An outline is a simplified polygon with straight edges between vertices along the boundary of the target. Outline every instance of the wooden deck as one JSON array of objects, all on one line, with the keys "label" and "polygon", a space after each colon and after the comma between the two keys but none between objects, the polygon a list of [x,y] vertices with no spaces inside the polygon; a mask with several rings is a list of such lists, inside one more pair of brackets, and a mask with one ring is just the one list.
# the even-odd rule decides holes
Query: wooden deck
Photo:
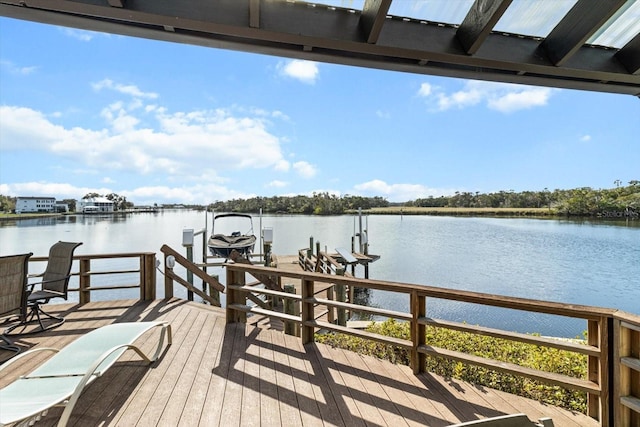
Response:
[{"label": "wooden deck", "polygon": [[[170,321],[173,328],[173,343],[158,363],[150,368],[139,362],[134,352],[128,352],[109,370],[86,389],[75,408],[69,425],[177,426],[255,425],[268,426],[323,426],[399,426],[410,425],[445,426],[453,423],[506,414],[524,412],[533,420],[546,416],[552,417],[556,427],[587,427],[600,425],[589,417],[497,391],[427,374],[414,376],[409,368],[319,344],[302,345],[300,340],[275,331],[239,324],[226,325],[224,311],[197,303],[174,299],[147,302],[129,301],[92,302],[81,307],[74,305],[55,306],[68,320],[58,329],[16,340],[18,344],[26,348],[37,346],[61,347],[80,335],[100,326],[117,322],[163,319]],[[0,388],[31,369],[45,357],[38,355],[6,373],[0,374]],[[55,425],[62,410],[56,407],[37,426]],[[146,349],[152,349],[155,336],[146,334],[138,342]]]}]

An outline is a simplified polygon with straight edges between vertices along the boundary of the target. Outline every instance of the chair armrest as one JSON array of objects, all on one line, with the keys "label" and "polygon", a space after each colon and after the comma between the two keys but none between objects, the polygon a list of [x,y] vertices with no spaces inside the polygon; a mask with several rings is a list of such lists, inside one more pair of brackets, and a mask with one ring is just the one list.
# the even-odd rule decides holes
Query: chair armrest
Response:
[{"label": "chair armrest", "polygon": [[[37,282],[28,283],[26,288],[30,288],[29,292],[32,292],[36,284],[37,285],[41,285],[47,283],[59,281],[68,279],[72,277],[71,273],[70,275],[64,276],[54,280],[44,280]],[[41,275],[36,275],[38,276],[31,276],[34,277],[41,277]]]}]

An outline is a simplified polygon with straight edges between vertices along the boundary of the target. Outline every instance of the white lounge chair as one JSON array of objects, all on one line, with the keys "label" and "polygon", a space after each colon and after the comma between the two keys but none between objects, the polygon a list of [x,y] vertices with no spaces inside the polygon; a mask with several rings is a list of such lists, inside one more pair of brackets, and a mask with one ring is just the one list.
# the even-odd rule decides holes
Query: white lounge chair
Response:
[{"label": "white lounge chair", "polygon": [[529,427],[554,427],[551,418],[541,418],[538,423],[530,421],[528,417],[524,414],[515,414],[511,415],[507,415],[466,422],[449,426],[450,427]]},{"label": "white lounge chair", "polygon": [[[132,349],[144,360],[150,364],[156,361],[162,351],[165,335],[167,335],[167,346],[171,345],[171,328],[169,322],[158,321],[154,322],[119,323],[103,326],[80,337],[60,350],[52,348],[37,348],[18,355],[0,367],[0,372],[32,353],[43,351],[52,351],[57,353],[29,374],[21,377],[0,390],[0,426],[26,420],[36,420],[54,406],[60,405],[66,406],[57,426],[65,426],[78,399],[85,386],[108,370],[127,349]],[[133,344],[143,333],[160,326],[161,331],[154,355],[150,358]]]}]

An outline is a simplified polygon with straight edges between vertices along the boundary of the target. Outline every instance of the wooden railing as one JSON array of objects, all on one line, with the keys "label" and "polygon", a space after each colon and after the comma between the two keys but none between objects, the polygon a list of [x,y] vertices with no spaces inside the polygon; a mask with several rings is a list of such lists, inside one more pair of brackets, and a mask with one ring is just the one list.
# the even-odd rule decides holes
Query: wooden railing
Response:
[{"label": "wooden railing", "polygon": [[[215,276],[211,276],[202,270],[195,264],[167,245],[163,245],[161,251],[165,257],[165,268],[164,273],[165,279],[164,284],[165,298],[169,298],[173,297],[173,291],[174,281],[186,288],[190,293],[195,294],[212,305],[220,307],[221,305],[218,292],[224,292],[225,288],[218,280]],[[193,284],[174,273],[173,267],[168,266],[172,263],[167,262],[170,256],[173,258],[174,262],[179,264],[186,269],[188,274],[196,276],[209,286],[210,294],[193,286]]]},{"label": "wooden railing", "polygon": [[[72,278],[77,277],[77,287],[70,285],[68,289],[69,293],[79,292],[79,304],[85,304],[91,301],[91,292],[96,292],[133,289],[139,289],[139,299],[144,300],[155,299],[156,295],[156,257],[154,252],[136,252],[134,253],[98,254],[90,255],[78,255],[73,257],[74,262],[71,273]],[[138,259],[138,263],[132,262],[130,268],[122,268],[96,269],[96,260],[133,260]],[[44,271],[45,267],[41,264],[45,264],[49,257],[31,257],[29,272]],[[99,277],[107,279],[111,283],[121,282],[121,276],[127,276],[136,275],[138,279],[137,283],[100,284],[91,279]],[[39,277],[41,274],[31,274],[30,277]],[[77,264],[77,269],[73,267]]]},{"label": "wooden railing", "polygon": [[[415,373],[425,372],[427,356],[440,357],[532,379],[587,393],[587,413],[605,426],[635,426],[640,415],[640,394],[638,376],[640,371],[639,346],[640,316],[619,312],[613,309],[565,304],[403,283],[369,280],[311,272],[294,272],[242,264],[231,264],[227,267],[227,322],[245,322],[247,313],[266,315],[287,322],[296,322],[301,328],[301,338],[304,344],[313,341],[315,332],[320,329],[342,333],[376,341],[406,349],[410,355],[411,365]],[[564,350],[585,355],[588,361],[587,378],[577,378],[431,346],[426,340],[426,326],[450,329]],[[555,315],[585,320],[587,324],[587,340],[585,344],[435,319],[427,315],[427,298],[462,302],[529,312]],[[399,339],[320,320],[314,316],[316,306],[341,309],[410,322],[411,340]],[[406,295],[409,300],[409,313],[387,310],[316,297],[313,292],[317,283],[380,290]],[[245,273],[283,278],[297,279],[301,281],[301,296],[245,285]],[[300,315],[287,314],[249,305],[247,301],[249,293],[254,297],[261,294],[291,299],[300,304]]]}]

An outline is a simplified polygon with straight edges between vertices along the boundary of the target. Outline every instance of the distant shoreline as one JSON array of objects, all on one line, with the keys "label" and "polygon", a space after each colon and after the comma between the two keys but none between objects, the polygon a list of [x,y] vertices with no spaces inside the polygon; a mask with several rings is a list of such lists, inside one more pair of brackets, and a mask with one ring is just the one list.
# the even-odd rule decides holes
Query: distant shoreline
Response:
[{"label": "distant shoreline", "polygon": [[[411,207],[394,206],[390,207],[378,207],[361,210],[364,215],[415,215],[448,216],[484,217],[537,218],[566,218],[567,216],[547,207],[541,208],[488,208],[448,207]],[[60,217],[72,215],[83,215],[82,213],[72,212],[66,213],[0,214],[0,221],[19,220]],[[581,216],[577,215],[570,218],[601,219],[626,219],[620,215],[586,216]],[[145,211],[118,211],[104,214],[122,214],[142,212]],[[343,213],[345,215],[353,215],[359,212],[356,210],[348,210]],[[637,220],[636,216],[627,219]],[[326,215],[316,215],[321,217]]]},{"label": "distant shoreline", "polygon": [[0,221],[11,220],[35,219],[46,218],[57,217],[61,217],[67,215],[74,215],[69,213],[47,213],[37,214],[0,214]]},{"label": "distant shoreline", "polygon": [[560,216],[555,210],[547,208],[493,208],[441,207],[405,207],[396,206],[392,207],[379,207],[363,210],[363,213],[374,215],[429,215],[452,216],[482,216],[501,217],[505,216],[514,217],[553,217]]}]

